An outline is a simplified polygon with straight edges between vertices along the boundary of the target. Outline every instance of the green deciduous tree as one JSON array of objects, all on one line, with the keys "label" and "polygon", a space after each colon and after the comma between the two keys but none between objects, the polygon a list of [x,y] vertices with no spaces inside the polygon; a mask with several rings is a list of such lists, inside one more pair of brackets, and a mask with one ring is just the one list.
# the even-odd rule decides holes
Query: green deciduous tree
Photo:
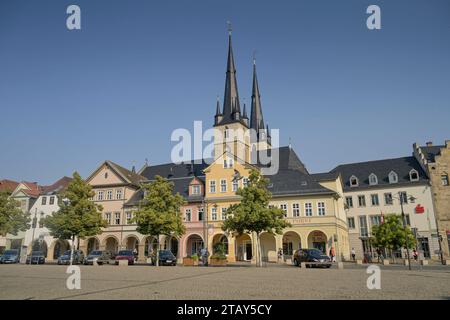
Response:
[{"label": "green deciduous tree", "polygon": [[26,231],[30,226],[30,214],[27,212],[23,212],[20,208],[20,203],[12,198],[9,197],[9,193],[5,192],[0,192],[0,235],[5,236],[9,233],[15,235],[20,231]]},{"label": "green deciduous tree", "polygon": [[107,223],[101,216],[102,206],[94,203],[90,198],[94,197],[94,192],[91,186],[85,182],[76,171],[73,175],[73,179],[69,184],[66,190],[58,197],[59,205],[59,210],[44,219],[44,225],[50,230],[50,234],[55,238],[72,240],[72,253],[75,242],[75,237],[83,238],[99,234],[102,232],[101,228],[106,227]]},{"label": "green deciduous tree", "polygon": [[140,204],[139,208],[134,214],[133,220],[137,225],[137,231],[142,234],[151,236],[155,238],[157,242],[156,253],[156,266],[159,266],[159,248],[160,246],[159,239],[161,235],[167,235],[180,236],[185,233],[185,228],[182,222],[180,211],[181,207],[185,202],[184,198],[179,193],[173,194],[173,184],[160,176],[155,176],[155,181],[143,186],[145,194],[143,199]]},{"label": "green deciduous tree", "polygon": [[240,203],[232,205],[227,209],[227,217],[222,226],[224,231],[237,233],[239,235],[246,233],[256,233],[257,263],[258,266],[262,266],[261,248],[260,241],[260,236],[262,232],[267,232],[273,234],[281,234],[283,229],[292,225],[284,219],[284,211],[278,208],[269,206],[269,202],[272,196],[267,187],[269,180],[261,176],[259,170],[251,169],[247,186],[243,188],[239,188],[236,194],[242,197]]},{"label": "green deciduous tree", "polygon": [[394,259],[392,252],[394,250],[398,250],[404,247],[408,244],[408,248],[410,249],[414,248],[416,244],[416,240],[409,226],[406,227],[406,234],[403,224],[401,216],[394,214],[389,214],[384,217],[384,223],[379,225],[374,225],[372,228],[373,245],[379,248],[385,248],[390,250],[393,261]]}]

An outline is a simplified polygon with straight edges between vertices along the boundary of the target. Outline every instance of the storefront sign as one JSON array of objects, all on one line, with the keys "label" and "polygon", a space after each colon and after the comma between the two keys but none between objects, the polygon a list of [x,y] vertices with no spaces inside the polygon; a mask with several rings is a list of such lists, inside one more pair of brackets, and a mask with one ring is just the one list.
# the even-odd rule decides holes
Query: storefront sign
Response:
[{"label": "storefront sign", "polygon": [[420,214],[424,213],[424,207],[419,204],[415,207],[415,212],[416,214]]},{"label": "storefront sign", "polygon": [[297,219],[290,219],[290,222],[293,224],[302,224],[311,223],[311,218],[299,218]]}]

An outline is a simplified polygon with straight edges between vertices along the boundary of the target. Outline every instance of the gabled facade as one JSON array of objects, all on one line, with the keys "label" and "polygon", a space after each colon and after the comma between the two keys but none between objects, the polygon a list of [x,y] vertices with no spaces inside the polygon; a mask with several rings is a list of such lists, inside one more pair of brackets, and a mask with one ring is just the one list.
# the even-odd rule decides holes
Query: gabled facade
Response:
[{"label": "gabled facade", "polygon": [[131,170],[129,170],[111,161],[105,161],[85,180],[92,188],[95,194],[92,200],[103,207],[102,214],[108,225],[99,235],[80,241],[80,249],[87,254],[94,250],[100,249],[115,252],[122,249],[139,250],[144,247],[141,243],[142,236],[136,234],[135,229],[135,225],[131,223],[132,213],[132,209],[125,205],[135,194],[139,190],[141,181],[145,179]]}]

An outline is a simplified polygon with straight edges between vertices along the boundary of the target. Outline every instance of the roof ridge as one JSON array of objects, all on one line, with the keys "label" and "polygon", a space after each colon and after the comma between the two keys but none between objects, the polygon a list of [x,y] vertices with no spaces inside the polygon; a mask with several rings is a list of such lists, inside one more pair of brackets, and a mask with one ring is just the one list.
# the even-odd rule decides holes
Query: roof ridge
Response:
[{"label": "roof ridge", "polygon": [[338,168],[343,166],[361,164],[370,163],[384,161],[388,161],[412,158],[415,159],[415,157],[411,156],[402,156],[404,157],[388,158],[384,159],[372,160],[358,162],[354,162],[341,164],[337,166],[327,173],[331,173],[334,170]]}]

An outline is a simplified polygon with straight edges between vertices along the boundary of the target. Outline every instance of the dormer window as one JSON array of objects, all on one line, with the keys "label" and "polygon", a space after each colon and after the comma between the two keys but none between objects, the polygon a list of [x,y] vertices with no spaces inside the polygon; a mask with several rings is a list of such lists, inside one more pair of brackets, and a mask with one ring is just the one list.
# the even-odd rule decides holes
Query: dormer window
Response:
[{"label": "dormer window", "polygon": [[396,173],[393,171],[392,170],[389,174],[388,179],[389,177],[389,183],[398,183],[398,177],[397,173]]},{"label": "dormer window", "polygon": [[413,169],[409,172],[410,181],[415,182],[413,181],[417,181],[419,180],[419,176],[417,170]]},{"label": "dormer window", "polygon": [[352,177],[351,175],[349,182],[350,182],[350,186],[353,187],[357,187],[359,184],[358,179],[357,177],[353,175]]},{"label": "dormer window", "polygon": [[192,185],[192,195],[200,195],[200,185]]},{"label": "dormer window", "polygon": [[369,177],[369,185],[376,185],[378,184],[378,180],[376,175],[373,172]]}]

